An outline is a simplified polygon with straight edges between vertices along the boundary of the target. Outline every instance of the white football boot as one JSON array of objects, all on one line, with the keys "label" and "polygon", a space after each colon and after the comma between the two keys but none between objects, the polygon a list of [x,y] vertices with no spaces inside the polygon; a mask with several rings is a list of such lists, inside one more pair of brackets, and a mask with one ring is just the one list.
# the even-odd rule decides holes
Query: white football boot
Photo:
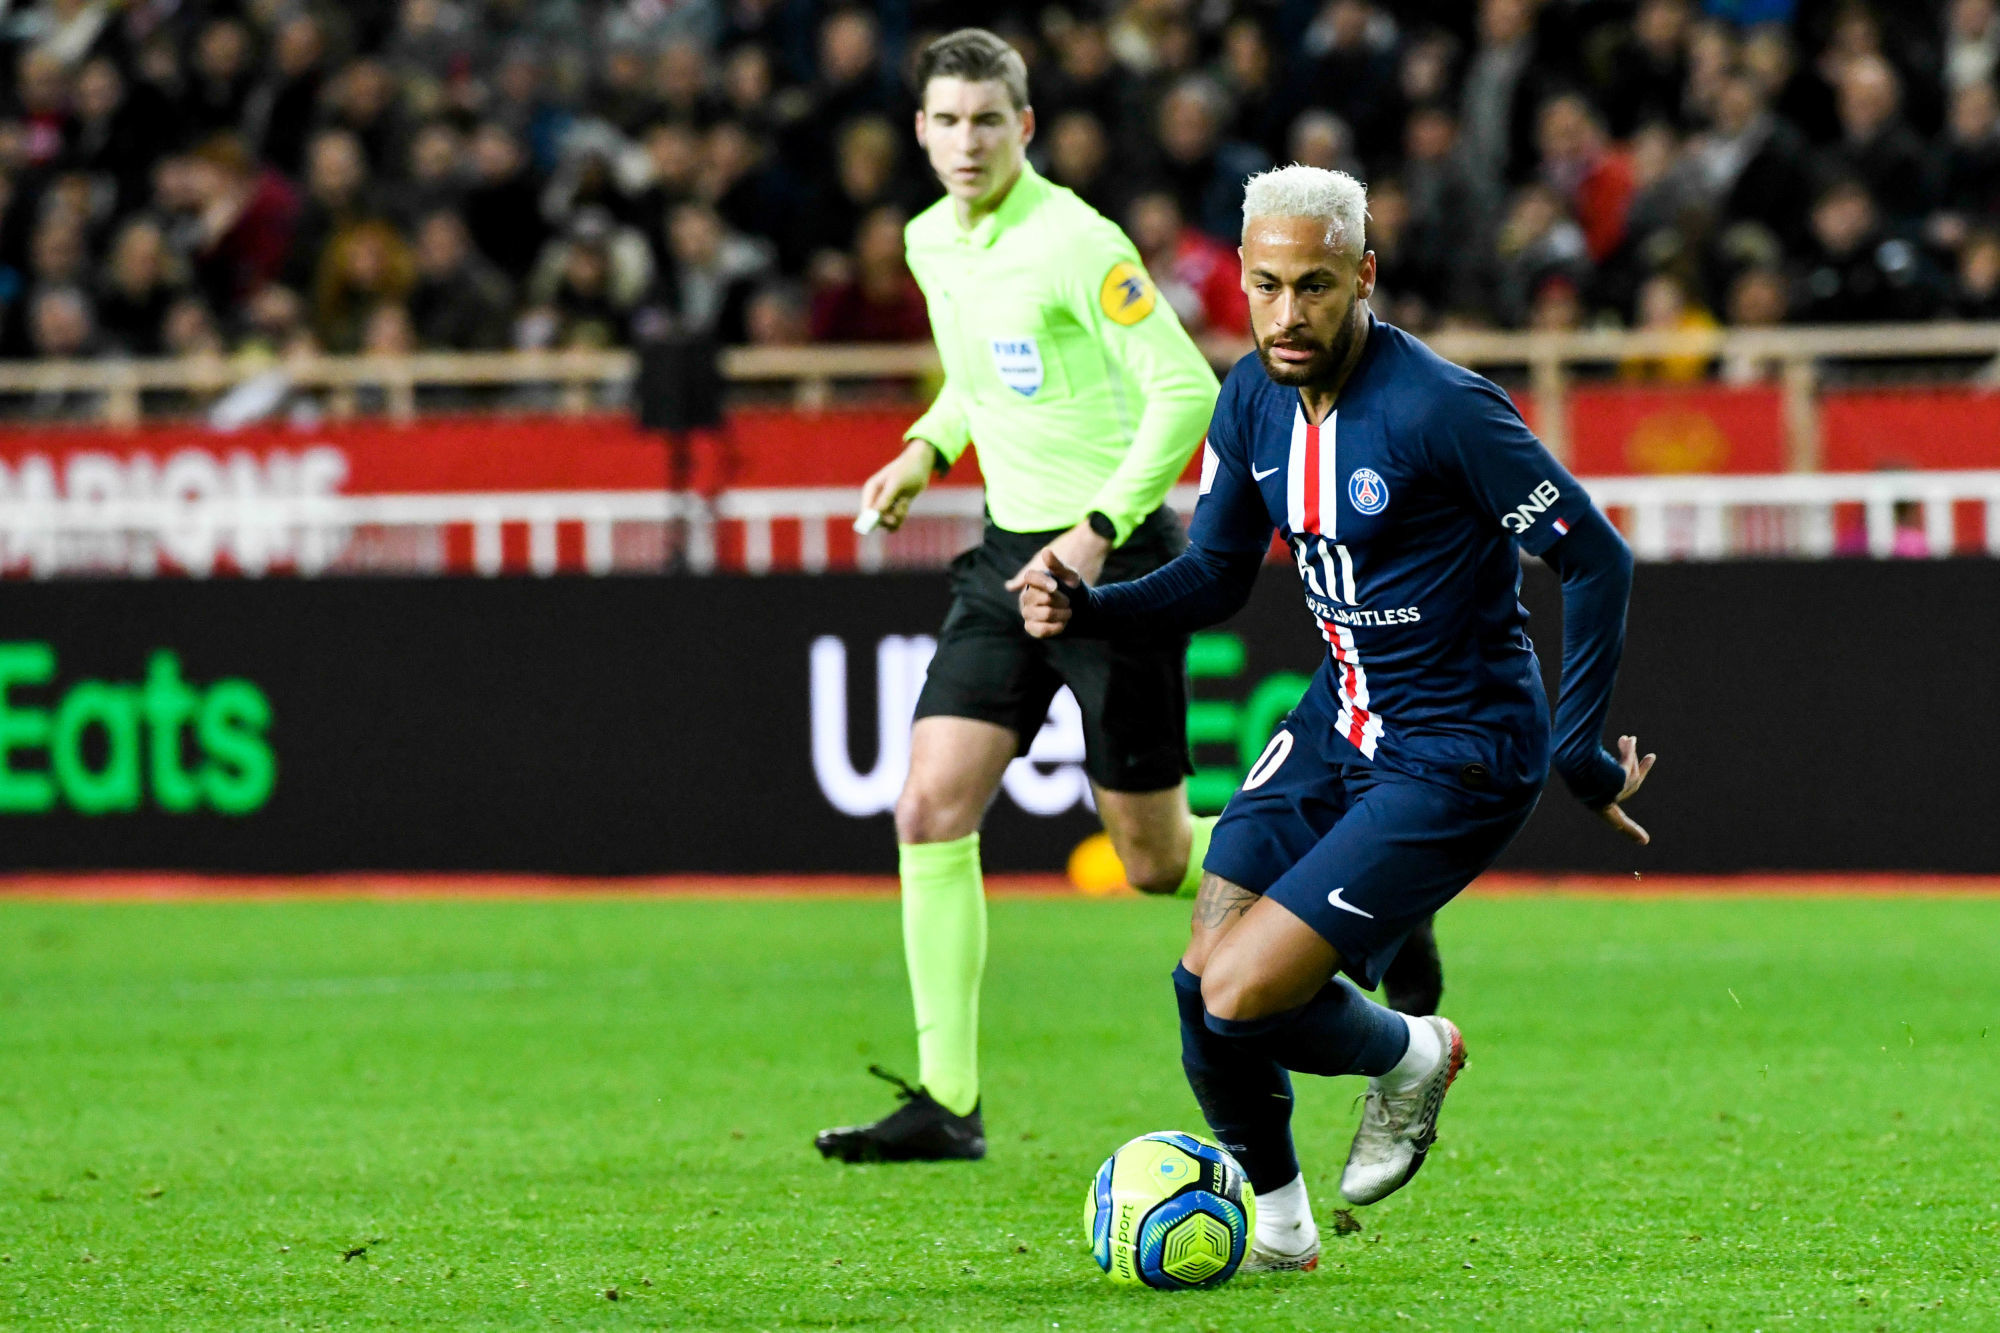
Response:
[{"label": "white football boot", "polygon": [[1297,1251],[1289,1253],[1265,1247],[1254,1240],[1238,1271],[1245,1274],[1291,1271],[1310,1272],[1317,1268],[1320,1255],[1319,1239],[1315,1229],[1307,1246]]},{"label": "white football boot", "polygon": [[1288,1184],[1258,1198],[1256,1225],[1249,1250],[1239,1271],[1249,1273],[1292,1271],[1310,1272],[1317,1267],[1320,1250],[1319,1236],[1305,1188],[1303,1177],[1299,1176]]},{"label": "white football boot", "polygon": [[1362,1115],[1341,1180],[1341,1193],[1350,1204],[1363,1205],[1379,1201],[1406,1184],[1421,1167],[1436,1136],[1436,1125],[1444,1096],[1465,1062],[1465,1046],[1458,1028],[1447,1019],[1433,1016],[1415,1020],[1432,1024],[1440,1040],[1441,1055],[1434,1070],[1406,1092],[1385,1091],[1379,1078],[1371,1079]]}]

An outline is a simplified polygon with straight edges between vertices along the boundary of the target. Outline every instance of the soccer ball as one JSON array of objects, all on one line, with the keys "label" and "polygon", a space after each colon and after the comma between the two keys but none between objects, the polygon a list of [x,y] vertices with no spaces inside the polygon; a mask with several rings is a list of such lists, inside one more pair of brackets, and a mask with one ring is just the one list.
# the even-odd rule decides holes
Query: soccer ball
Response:
[{"label": "soccer ball", "polygon": [[1225,1149],[1206,1138],[1164,1130],[1133,1139],[1114,1152],[1097,1171],[1086,1200],[1086,1223],[1094,1258],[1115,1282],[1171,1290],[1218,1285],[1235,1273],[1246,1254],[1255,1223],[1255,1197],[1239,1165]]}]

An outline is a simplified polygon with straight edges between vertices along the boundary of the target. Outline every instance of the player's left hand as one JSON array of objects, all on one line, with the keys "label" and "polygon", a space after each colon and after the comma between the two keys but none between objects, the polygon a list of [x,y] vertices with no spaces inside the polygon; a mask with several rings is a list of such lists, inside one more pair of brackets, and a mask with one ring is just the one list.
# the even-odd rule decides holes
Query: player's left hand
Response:
[{"label": "player's left hand", "polygon": [[1598,815],[1619,832],[1640,845],[1648,845],[1651,837],[1645,829],[1624,812],[1621,804],[1637,793],[1658,757],[1651,753],[1638,757],[1636,737],[1628,735],[1619,737],[1618,758],[1625,774],[1625,782],[1616,799],[1598,810]]},{"label": "player's left hand", "polygon": [[1082,581],[1077,572],[1065,564],[1057,554],[1053,543],[1041,551],[1033,561],[1005,584],[1006,589],[1018,592],[1020,608],[1026,632],[1035,638],[1051,638],[1061,634],[1072,616],[1071,604],[1065,590],[1077,587]]}]

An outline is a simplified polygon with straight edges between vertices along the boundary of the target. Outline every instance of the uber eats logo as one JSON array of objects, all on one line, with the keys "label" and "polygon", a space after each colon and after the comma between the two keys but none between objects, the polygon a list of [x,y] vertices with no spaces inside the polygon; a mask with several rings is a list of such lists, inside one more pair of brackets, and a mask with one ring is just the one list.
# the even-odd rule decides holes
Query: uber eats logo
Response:
[{"label": "uber eats logo", "polygon": [[147,660],[141,681],[59,680],[54,646],[41,642],[0,643],[0,814],[37,814],[63,807],[83,815],[111,815],[150,807],[177,814],[206,811],[245,816],[266,804],[275,784],[276,759],[266,737],[272,712],[265,694],[249,680],[231,677],[204,685],[185,680],[176,653],[157,649]]}]

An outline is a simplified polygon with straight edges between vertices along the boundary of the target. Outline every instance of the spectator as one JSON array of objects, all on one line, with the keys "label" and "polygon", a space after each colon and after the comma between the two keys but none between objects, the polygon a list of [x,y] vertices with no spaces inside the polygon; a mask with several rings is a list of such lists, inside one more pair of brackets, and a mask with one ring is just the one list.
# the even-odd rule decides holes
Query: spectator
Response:
[{"label": "spectator", "polygon": [[803,345],[811,339],[808,304],[801,290],[796,284],[779,281],[763,284],[751,297],[746,310],[746,341],[753,346],[785,347]]},{"label": "spectator", "polygon": [[804,113],[803,98],[793,89],[780,99],[770,53],[761,45],[746,43],[733,48],[725,61],[722,74],[720,115],[738,120],[760,137],[770,136]]},{"label": "spectator", "polygon": [[654,68],[655,114],[696,124],[707,124],[716,118],[720,110],[718,99],[712,91],[708,57],[699,45],[689,41],[676,41],[661,51]]},{"label": "spectator", "polygon": [[72,286],[51,286],[38,291],[33,298],[31,320],[33,355],[47,359],[84,359],[95,352],[95,331],[90,303],[81,290]]},{"label": "spectator", "polygon": [[[1713,316],[1694,301],[1683,279],[1668,272],[1650,276],[1640,288],[1634,322],[1638,328],[1650,332],[1692,334],[1713,332],[1717,326]],[[1674,383],[1695,383],[1706,377],[1710,358],[1699,353],[1630,358],[1619,366],[1622,376],[1631,380]]]},{"label": "spectator", "polygon": [[1241,267],[1234,249],[1187,225],[1173,194],[1154,190],[1135,198],[1127,216],[1127,228],[1151,277],[1191,335],[1200,340],[1213,333],[1227,340],[1239,340],[1248,335],[1248,301],[1241,284]]},{"label": "spectator", "polygon": [[328,130],[315,136],[308,151],[305,197],[301,203],[291,251],[284,270],[285,282],[301,290],[311,285],[326,245],[337,232],[376,212],[368,178],[368,167],[359,141],[347,130]]},{"label": "spectator", "polygon": [[1212,73],[1229,100],[1232,114],[1224,132],[1226,137],[1251,144],[1268,153],[1280,147],[1287,105],[1279,87],[1269,38],[1261,21],[1244,15],[1233,20],[1223,30],[1220,54]]},{"label": "spectator", "polygon": [[192,188],[200,208],[201,244],[195,260],[195,282],[215,307],[227,309],[242,303],[266,282],[278,279],[286,265],[300,213],[298,195],[275,171],[254,162],[240,136],[226,133],[206,141],[192,156]]},{"label": "spectator", "polygon": [[1813,72],[1799,69],[1794,40],[1781,24],[1764,24],[1747,35],[1742,48],[1743,67],[1757,83],[1766,103],[1785,123],[1797,129],[1808,144],[1825,144],[1838,134],[1838,121],[1831,88]]},{"label": "spectator", "polygon": [[278,28],[274,46],[272,75],[252,96],[247,114],[260,155],[279,171],[295,179],[303,174],[307,147],[325,80],[326,41],[320,21],[310,13],[298,13],[284,20]]},{"label": "spectator", "polygon": [[1465,163],[1480,177],[1482,195],[1499,198],[1505,185],[1523,177],[1532,161],[1533,115],[1548,91],[1546,75],[1535,65],[1536,48],[1532,30],[1533,11],[1529,0],[1480,0],[1478,15],[1479,45],[1464,78],[1460,120]]},{"label": "spectator", "polygon": [[[1759,265],[1746,268],[1737,275],[1729,287],[1726,308],[1727,319],[1732,326],[1747,328],[1770,328],[1784,323],[1787,307],[1787,288],[1783,274],[1773,267]],[[1725,383],[1739,385],[1773,381],[1782,374],[1782,363],[1776,359],[1747,356],[1739,352],[1726,357],[1721,368],[1721,376]]]},{"label": "spectator", "polygon": [[1716,211],[1724,224],[1747,221],[1765,227],[1788,246],[1797,246],[1805,237],[1805,202],[1810,196],[1807,148],[1795,129],[1769,112],[1762,86],[1747,73],[1738,73],[1724,80],[1717,93],[1711,130],[1699,152],[1699,164],[1709,196],[1718,202]]},{"label": "spectator", "polygon": [[466,190],[466,182],[461,170],[465,147],[463,139],[451,125],[442,121],[433,121],[420,128],[411,140],[405,178],[395,191],[396,215],[406,229],[412,229],[419,220],[440,209],[455,209],[461,206]]},{"label": "spectator", "polygon": [[256,83],[250,33],[240,20],[220,17],[204,25],[194,49],[192,71],[178,110],[184,134],[197,143],[218,134],[239,132]]},{"label": "spectator", "polygon": [[206,306],[196,297],[188,296],[177,300],[169,310],[163,326],[163,338],[168,356],[179,358],[216,358],[222,354],[223,344],[213,316]]},{"label": "spectator", "polygon": [[1295,104],[1329,110],[1350,127],[1357,152],[1371,162],[1394,149],[1402,119],[1395,26],[1363,0],[1332,0],[1306,34],[1304,58],[1294,88]]},{"label": "spectator", "polygon": [[377,305],[368,318],[362,349],[363,353],[371,356],[404,357],[417,350],[417,346],[410,314],[402,305],[391,302]]},{"label": "spectator", "polygon": [[1627,214],[1634,191],[1632,162],[1624,150],[1612,148],[1594,111],[1581,95],[1565,94],[1549,100],[1540,111],[1541,178],[1562,195],[1581,226],[1591,260],[1601,265],[1624,240]]},{"label": "spectator", "polygon": [[1946,34],[1943,62],[1944,85],[1948,94],[1954,95],[1970,87],[1981,85],[1991,86],[2000,70],[2000,6],[1993,0],[1950,0],[1946,6]]},{"label": "spectator", "polygon": [[1688,77],[1687,50],[1690,16],[1686,0],[1640,0],[1630,30],[1616,46],[1598,81],[1598,101],[1605,107],[1611,134],[1622,139],[1648,120],[1660,120],[1683,125],[1681,99]]},{"label": "spectator", "polygon": [[1987,321],[2000,320],[2000,234],[1993,231],[1979,231],[1971,234],[1959,249],[1957,270],[1950,303],[1951,314],[1958,319]]},{"label": "spectator", "polygon": [[1897,113],[1900,99],[1899,79],[1887,61],[1878,55],[1862,55],[1846,61],[1838,86],[1838,111],[1843,137],[1829,154],[1835,171],[1858,178],[1891,217],[1900,222],[1920,218],[1926,211],[1930,185],[1923,143]]},{"label": "spectator", "polygon": [[1095,115],[1083,109],[1063,112],[1054,122],[1048,136],[1047,174],[1051,180],[1069,189],[1105,216],[1116,216],[1124,185],[1110,165],[1111,145],[1104,128]]},{"label": "spectator", "polygon": [[165,351],[165,321],[179,293],[169,276],[166,244],[157,224],[141,216],[124,224],[113,246],[98,306],[100,328],[109,346],[130,356],[157,357]]},{"label": "spectator", "polygon": [[510,278],[519,281],[525,278],[541,251],[548,232],[540,210],[539,194],[530,176],[525,156],[516,137],[496,121],[480,126],[472,142],[474,182],[465,197],[465,214],[472,239],[480,252]]},{"label": "spectator", "polygon": [[457,212],[443,208],[424,217],[416,237],[417,282],[410,294],[408,311],[415,338],[425,349],[460,351],[497,350],[509,345],[513,295],[508,279],[474,251],[464,223]]},{"label": "spectator", "polygon": [[384,171],[403,158],[405,136],[399,104],[399,89],[393,76],[383,61],[366,58],[349,63],[330,83],[326,91],[327,108],[324,121],[327,128],[345,130],[359,143],[371,171]]},{"label": "spectator", "polygon": [[84,245],[83,230],[76,216],[60,208],[47,209],[35,230],[31,250],[31,271],[34,285],[39,288],[77,286],[86,279],[89,256]]},{"label": "spectator", "polygon": [[632,228],[619,226],[605,210],[593,208],[580,211],[563,237],[548,243],[527,289],[531,302],[554,318],[554,345],[566,347],[602,347],[623,345],[628,341],[630,314],[653,280],[651,254],[643,239]]},{"label": "spectator", "polygon": [[1361,163],[1353,156],[1351,135],[1345,122],[1330,112],[1311,110],[1300,115],[1291,127],[1287,142],[1289,160],[1294,162],[1323,169],[1344,171],[1359,178],[1366,175]]},{"label": "spectator", "polygon": [[1221,140],[1220,134],[1226,109],[1220,92],[1208,78],[1195,76],[1179,81],[1162,101],[1157,115],[1159,155],[1155,171],[1175,197],[1185,217],[1219,240],[1234,242],[1241,231],[1242,183],[1248,176],[1269,166],[1269,159],[1251,145]]},{"label": "spectator", "polygon": [[321,260],[314,287],[312,327],[323,348],[332,353],[354,353],[361,348],[370,317],[378,306],[389,302],[402,303],[415,283],[415,263],[408,246],[391,225],[375,218],[353,223],[334,236]]},{"label": "spectator", "polygon": [[384,51],[386,67],[402,81],[442,85],[457,71],[479,64],[483,51],[475,8],[447,0],[402,0],[394,33]]},{"label": "spectator", "polygon": [[19,157],[26,166],[39,167],[55,163],[65,152],[70,127],[69,110],[69,76],[62,62],[43,48],[31,48],[17,62],[16,111],[20,126]]},{"label": "spectator", "polygon": [[118,58],[121,44],[111,5],[87,0],[66,0],[34,6],[18,6],[23,12],[10,19],[11,35],[56,60],[67,69],[74,69],[91,58]]},{"label": "spectator", "polygon": [[766,237],[771,241],[785,269],[799,269],[810,252],[809,233],[796,182],[770,155],[769,146],[756,140],[741,123],[722,120],[709,131],[705,143],[706,172],[701,191],[729,227],[746,235]]},{"label": "spectator", "polygon": [[238,358],[252,362],[269,362],[299,355],[309,355],[319,351],[319,344],[307,322],[305,305],[297,291],[274,282],[261,289],[249,304],[244,330],[235,348]]},{"label": "spectator", "polygon": [[1496,242],[1497,274],[1496,301],[1498,316],[1510,327],[1521,327],[1527,318],[1529,297],[1548,277],[1560,276],[1582,289],[1591,274],[1588,249],[1582,230],[1566,212],[1560,196],[1547,185],[1533,184],[1517,192]]},{"label": "spectator", "polygon": [[702,142],[692,128],[679,122],[657,122],[644,135],[644,159],[635,172],[637,179],[629,181],[620,213],[631,221],[653,250],[656,262],[664,262],[667,254],[667,220],[674,208],[697,197],[702,167]]},{"label": "spectator", "polygon": [[1371,185],[1368,199],[1367,244],[1377,254],[1378,279],[1370,307],[1391,323],[1420,331],[1431,326],[1435,293],[1422,269],[1413,260],[1414,245],[1408,200],[1398,177],[1380,178]]},{"label": "spectator", "polygon": [[570,116],[545,94],[542,54],[533,46],[518,41],[507,49],[492,81],[493,98],[488,111],[488,118],[516,137],[537,172],[546,172],[556,165],[561,142],[569,127]]},{"label": "spectator", "polygon": [[67,159],[71,165],[106,181],[113,191],[112,208],[120,216],[128,214],[145,202],[152,164],[165,152],[173,126],[172,107],[145,85],[130,90],[114,61],[97,57],[84,65],[76,80],[75,117],[71,123]]},{"label": "spectator", "polygon": [[806,123],[809,137],[816,150],[812,160],[825,161],[831,156],[832,137],[851,121],[868,116],[886,117],[896,108],[882,74],[876,19],[866,10],[849,7],[834,11],[820,27],[819,78],[812,92],[812,112]]},{"label": "spectator", "polygon": [[1102,24],[1091,21],[1067,23],[1054,44],[1057,64],[1045,73],[1037,70],[1034,83],[1035,103],[1045,122],[1051,125],[1066,114],[1081,112],[1092,116],[1100,127],[1107,128],[1124,123],[1126,102],[1120,87],[1119,71]]},{"label": "spectator", "polygon": [[744,341],[748,298],[772,266],[769,247],[728,229],[713,207],[692,203],[676,210],[669,223],[673,267],[661,291],[663,306],[683,331],[711,336],[726,344]]},{"label": "spectator", "polygon": [[902,202],[897,196],[897,169],[901,137],[886,121],[876,116],[850,122],[839,134],[834,183],[823,192],[809,228],[811,248],[840,250],[852,243],[863,217],[876,208]]},{"label": "spectator", "polygon": [[644,127],[663,117],[662,103],[650,84],[648,64],[643,51],[632,45],[617,45],[606,51],[591,109],[603,120],[623,135],[635,138]]},{"label": "spectator", "polygon": [[1410,211],[1408,262],[1425,276],[1418,282],[1435,306],[1462,309],[1486,305],[1488,297],[1483,288],[1488,225],[1495,204],[1481,194],[1477,174],[1467,169],[1459,148],[1456,119],[1444,105],[1432,104],[1415,109],[1406,125],[1402,182]]},{"label": "spectator", "polygon": [[1947,134],[1938,156],[1935,195],[1938,208],[1925,226],[1928,240],[1946,249],[1956,248],[1971,227],[2000,225],[2000,102],[1991,83],[1976,82],[1963,85],[1952,94]]},{"label": "spectator", "polygon": [[1537,332],[1554,333],[1569,332],[1581,329],[1583,322],[1583,308],[1577,284],[1567,276],[1559,273],[1547,276],[1536,285],[1531,299],[1527,327]]},{"label": "spectator", "polygon": [[1910,242],[1887,237],[1881,229],[1874,200],[1865,185],[1852,177],[1835,181],[1815,201],[1811,216],[1812,243],[1802,257],[1793,313],[1807,323],[1846,323],[1926,317],[1931,312],[1918,252]]},{"label": "spectator", "polygon": [[908,216],[894,205],[875,208],[863,218],[854,241],[854,262],[851,275],[822,289],[811,302],[811,337],[820,342],[917,342],[929,337],[929,325],[924,299],[905,263],[903,231]]}]

